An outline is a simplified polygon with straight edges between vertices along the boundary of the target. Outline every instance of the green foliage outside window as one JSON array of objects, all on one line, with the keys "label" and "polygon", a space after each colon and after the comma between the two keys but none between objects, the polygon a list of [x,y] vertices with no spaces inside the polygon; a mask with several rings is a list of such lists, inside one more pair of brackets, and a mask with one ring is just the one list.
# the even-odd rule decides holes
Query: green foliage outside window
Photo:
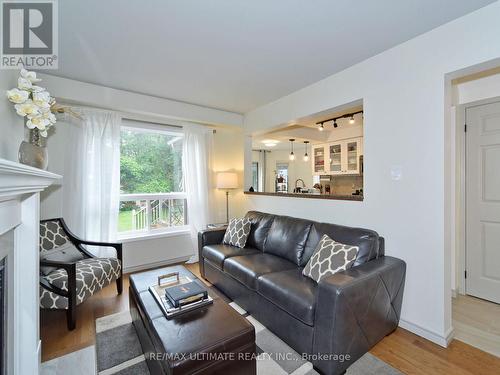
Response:
[{"label": "green foliage outside window", "polygon": [[[177,192],[183,192],[182,163],[182,134],[154,132],[124,128],[121,132],[121,148],[120,171],[121,194],[151,194]],[[121,200],[118,221],[118,231],[123,232],[141,230],[147,226],[145,220],[150,220],[149,225],[153,229],[178,225],[182,225],[184,204],[174,200],[162,199],[153,199],[149,201],[152,212],[151,217],[145,217],[147,201],[143,200]],[[178,224],[177,215],[181,215],[181,224]]]},{"label": "green foliage outside window", "polygon": [[121,135],[121,155],[120,168],[121,191],[123,194],[136,193],[163,193],[183,191],[182,180],[182,141],[179,136],[156,133],[137,132],[129,130],[122,130]]}]

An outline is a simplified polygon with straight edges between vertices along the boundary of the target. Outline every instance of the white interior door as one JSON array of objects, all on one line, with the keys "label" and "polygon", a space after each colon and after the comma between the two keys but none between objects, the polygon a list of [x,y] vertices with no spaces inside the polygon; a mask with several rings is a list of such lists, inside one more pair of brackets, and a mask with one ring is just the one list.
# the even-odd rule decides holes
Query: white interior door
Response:
[{"label": "white interior door", "polygon": [[500,304],[500,102],[467,108],[466,117],[467,130],[466,137],[466,271],[466,293],[472,295],[495,302]]}]

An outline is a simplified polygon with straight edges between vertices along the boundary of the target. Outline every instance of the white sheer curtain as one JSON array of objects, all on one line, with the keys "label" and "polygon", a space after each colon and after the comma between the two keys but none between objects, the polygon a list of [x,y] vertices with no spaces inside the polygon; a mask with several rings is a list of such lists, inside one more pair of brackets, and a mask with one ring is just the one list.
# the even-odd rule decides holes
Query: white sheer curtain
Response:
[{"label": "white sheer curtain", "polygon": [[211,183],[213,144],[213,131],[203,126],[193,124],[184,126],[183,161],[183,170],[185,186],[185,190],[187,195],[188,223],[190,225],[193,254],[194,254],[188,262],[193,263],[198,261],[197,242],[197,235],[198,231],[205,228],[207,224],[211,222],[211,196],[210,192],[211,188]]},{"label": "white sheer curtain", "polygon": [[[72,120],[69,139],[67,145],[67,149],[63,180],[64,187],[63,216],[72,230],[78,235],[88,240],[105,241],[113,241],[116,237],[119,205],[120,175],[120,130],[121,116],[115,112],[84,108],[76,110],[81,116],[82,120]],[[109,250],[95,247],[88,249],[98,256],[106,256],[114,253]]]}]

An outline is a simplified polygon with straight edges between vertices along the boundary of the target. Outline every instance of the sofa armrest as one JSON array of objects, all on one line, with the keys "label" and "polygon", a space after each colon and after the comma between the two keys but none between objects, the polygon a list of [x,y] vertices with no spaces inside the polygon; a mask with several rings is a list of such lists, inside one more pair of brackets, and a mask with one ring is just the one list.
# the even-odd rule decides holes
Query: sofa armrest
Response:
[{"label": "sofa armrest", "polygon": [[314,366],[326,374],[341,374],[355,361],[363,355],[381,339],[396,329],[399,322],[404,286],[406,267],[405,262],[399,259],[387,256],[383,256],[379,258],[321,280],[318,286],[314,332],[313,353],[324,355],[312,360]]},{"label": "sofa armrest", "polygon": [[224,228],[206,229],[198,232],[198,249],[199,267],[201,276],[205,278],[204,269],[204,264],[202,254],[202,250],[204,246],[209,245],[218,244],[222,243],[226,229],[226,227],[222,227]]}]

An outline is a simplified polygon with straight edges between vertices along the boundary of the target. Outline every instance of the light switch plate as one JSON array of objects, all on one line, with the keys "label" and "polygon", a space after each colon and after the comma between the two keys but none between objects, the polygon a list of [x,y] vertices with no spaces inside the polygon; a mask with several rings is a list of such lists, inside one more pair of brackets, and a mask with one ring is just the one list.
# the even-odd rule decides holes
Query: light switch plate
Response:
[{"label": "light switch plate", "polygon": [[402,168],[399,166],[392,166],[390,172],[392,181],[398,181],[402,179]]}]

